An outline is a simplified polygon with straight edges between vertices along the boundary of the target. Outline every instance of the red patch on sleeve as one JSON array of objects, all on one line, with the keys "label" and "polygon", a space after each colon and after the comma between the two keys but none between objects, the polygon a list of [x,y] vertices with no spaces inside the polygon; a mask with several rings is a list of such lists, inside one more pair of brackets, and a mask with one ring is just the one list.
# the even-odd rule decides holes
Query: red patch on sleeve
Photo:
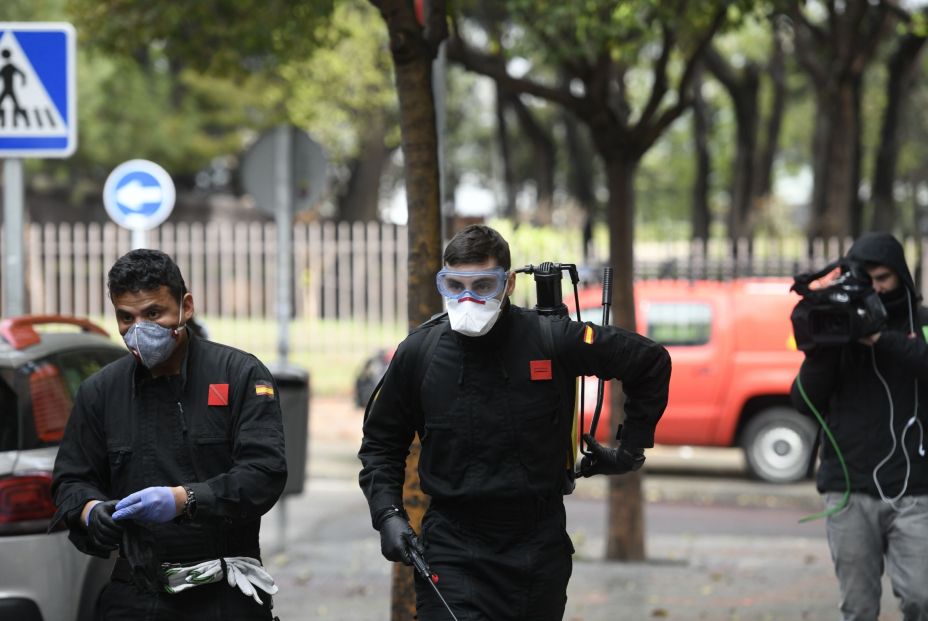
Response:
[{"label": "red patch on sleeve", "polygon": [[532,360],[530,363],[530,376],[531,380],[552,380],[552,371],[551,360]]},{"label": "red patch on sleeve", "polygon": [[228,406],[229,403],[228,398],[229,384],[209,384],[208,403],[209,406]]}]

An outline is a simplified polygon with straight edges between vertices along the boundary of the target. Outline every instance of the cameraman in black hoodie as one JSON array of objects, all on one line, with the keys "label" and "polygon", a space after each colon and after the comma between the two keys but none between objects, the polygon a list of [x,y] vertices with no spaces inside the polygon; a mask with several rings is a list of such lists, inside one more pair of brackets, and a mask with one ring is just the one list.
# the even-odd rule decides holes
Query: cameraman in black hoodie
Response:
[{"label": "cameraman in black hoodie", "polygon": [[[792,391],[793,402],[800,411],[811,414],[810,402],[824,418],[841,452],[836,452],[830,442],[823,441],[817,486],[826,503],[826,531],[841,594],[840,609],[844,621],[877,621],[881,597],[881,577],[885,566],[905,621],[928,621],[928,466],[924,446],[926,415],[921,401],[928,402],[928,309],[922,307],[900,243],[888,233],[867,233],[853,244],[846,259],[863,264],[889,316],[885,327],[881,331],[841,346],[818,346],[808,351]],[[849,496],[842,463],[842,454],[849,476]]]}]

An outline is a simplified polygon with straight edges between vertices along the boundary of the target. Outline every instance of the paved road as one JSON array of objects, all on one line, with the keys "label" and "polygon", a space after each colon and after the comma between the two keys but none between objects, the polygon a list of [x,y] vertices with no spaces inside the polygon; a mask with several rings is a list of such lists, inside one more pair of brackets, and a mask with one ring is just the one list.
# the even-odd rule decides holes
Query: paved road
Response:
[{"label": "paved road", "polygon": [[[675,621],[837,621],[837,588],[821,521],[799,524],[799,518],[821,507],[811,482],[788,486],[773,486],[747,480],[739,456],[731,451],[686,451],[663,449],[649,453],[645,482],[647,562],[639,563],[604,562],[605,480],[583,480],[576,494],[568,498],[568,527],[576,552],[565,621],[600,621],[664,619]],[[268,514],[262,532],[265,560],[282,590],[274,600],[281,620],[388,621],[389,615],[390,564],[380,557],[378,536],[370,527],[366,505],[356,483],[360,413],[349,406],[330,402],[314,404],[314,412],[327,412],[312,423],[308,490],[286,502],[287,534],[284,552],[274,552],[280,542],[279,508]],[[884,581],[884,612],[879,621],[900,621],[889,587]]]}]

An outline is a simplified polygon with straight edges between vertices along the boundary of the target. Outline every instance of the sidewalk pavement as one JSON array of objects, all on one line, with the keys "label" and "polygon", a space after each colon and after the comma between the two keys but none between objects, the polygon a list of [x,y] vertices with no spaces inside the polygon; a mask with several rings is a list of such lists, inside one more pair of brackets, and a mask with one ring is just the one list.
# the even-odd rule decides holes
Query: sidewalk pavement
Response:
[{"label": "sidewalk pavement", "polygon": [[[600,621],[666,619],[673,621],[836,621],[838,594],[822,521],[798,526],[797,518],[822,508],[811,481],[786,486],[761,484],[747,480],[737,451],[658,447],[649,451],[644,480],[647,561],[635,563],[605,562],[605,477],[583,480],[576,493],[567,499],[568,529],[576,549],[564,621]],[[288,498],[266,516],[261,530],[265,562],[280,587],[274,610],[282,620],[389,621],[391,565],[380,556],[378,535],[370,526],[366,503],[357,485],[358,462],[356,458],[363,412],[344,399],[314,399],[311,405],[308,480],[304,494]],[[883,613],[878,621],[901,621],[889,584],[884,580]],[[673,474],[698,469],[698,477]]]}]

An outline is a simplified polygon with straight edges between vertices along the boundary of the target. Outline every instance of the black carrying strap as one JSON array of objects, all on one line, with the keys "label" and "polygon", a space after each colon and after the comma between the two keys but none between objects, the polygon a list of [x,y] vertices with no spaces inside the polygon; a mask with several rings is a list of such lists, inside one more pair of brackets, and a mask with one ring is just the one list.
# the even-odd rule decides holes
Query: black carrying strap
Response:
[{"label": "black carrying strap", "polygon": [[419,356],[416,367],[415,376],[417,379],[417,387],[421,390],[425,379],[425,375],[433,357],[438,344],[442,335],[450,325],[449,321],[443,320],[446,315],[442,315],[437,321],[429,330],[423,347],[424,355]]},{"label": "black carrying strap", "polygon": [[576,377],[570,377],[564,373],[559,362],[554,342],[550,321],[546,316],[539,314],[538,318],[542,339],[543,352],[552,362],[552,367],[556,367],[560,372],[552,373],[558,386],[558,391],[562,398],[565,413],[570,406],[571,430],[567,437],[567,467],[571,484],[576,460],[576,449],[574,441],[574,430],[576,426],[576,391],[575,387]]},{"label": "black carrying strap", "polygon": [[[432,316],[429,320],[419,325],[417,329],[431,325],[426,338],[424,350],[425,355],[418,358],[414,376],[417,380],[417,385],[421,388],[424,381],[424,376],[436,348],[441,335],[450,324],[447,318],[447,311]],[[372,406],[378,395],[386,376],[386,371],[381,377],[371,394],[366,405],[363,421],[368,419]]]}]

